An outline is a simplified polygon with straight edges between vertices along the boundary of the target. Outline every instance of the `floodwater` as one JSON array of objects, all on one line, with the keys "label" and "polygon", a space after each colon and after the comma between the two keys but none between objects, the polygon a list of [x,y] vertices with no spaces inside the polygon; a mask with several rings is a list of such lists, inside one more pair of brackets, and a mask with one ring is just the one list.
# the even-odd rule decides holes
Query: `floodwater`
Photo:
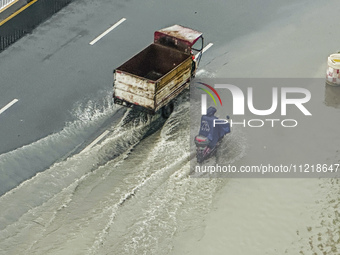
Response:
[{"label": "floodwater", "polygon": [[[328,55],[340,49],[340,34],[329,30],[334,24],[334,17],[340,8],[334,6],[334,2],[324,5],[320,4],[302,9],[298,16],[291,16],[245,37],[220,48],[212,61],[202,73],[209,78],[266,78],[273,78],[278,83],[288,84],[283,78],[316,78],[308,88],[313,96],[309,104],[313,117],[299,124],[296,130],[285,131],[281,128],[242,129],[242,138],[246,140],[246,153],[240,160],[236,161],[236,165],[251,165],[274,161],[278,164],[288,164],[299,161],[301,163],[315,162],[333,164],[340,164],[339,145],[340,88],[327,86],[324,81]],[[306,178],[225,178],[226,182],[213,199],[210,213],[204,218],[199,228],[193,227],[177,236],[172,254],[325,254],[340,254],[339,211],[340,201],[339,178],[310,178]],[[231,113],[226,111],[221,113],[220,118]],[[297,83],[298,79],[294,79],[293,87],[299,87]],[[267,100],[257,94],[256,100]],[[238,145],[231,139],[231,144]],[[301,79],[301,84],[307,84]],[[223,163],[228,163],[231,159]]]},{"label": "floodwater", "polygon": [[[90,151],[76,154],[54,165],[0,197],[0,254],[227,254],[340,254],[339,214],[340,192],[338,178],[195,178],[190,176],[190,165],[195,159],[194,150],[189,147],[190,127],[189,95],[187,91],[177,102],[173,113],[166,122],[158,116],[150,117],[130,111],[126,112],[121,121],[107,128],[112,132],[99,144]],[[212,77],[218,78],[237,77],[324,78],[327,56],[339,48],[340,36],[336,31],[332,34],[320,24],[334,24],[333,18],[340,12],[329,4],[320,3],[305,9],[297,16],[290,16],[237,41],[211,49],[211,55],[203,64],[197,78]],[[338,130],[340,105],[338,88],[327,87],[319,78],[310,88],[313,99],[309,105],[314,116],[307,123],[316,123],[307,130],[307,124],[295,132],[275,131],[267,127],[259,130],[236,128],[225,140],[215,160],[228,152],[227,163],[238,165],[249,165],[274,157],[276,162],[289,163],[297,159],[304,161],[317,159],[323,163],[340,163],[339,148],[340,136]],[[86,119],[100,121],[101,114],[85,107]],[[72,132],[78,132],[80,126],[68,125]],[[109,114],[115,114],[116,108],[108,107]],[[39,143],[39,150],[49,146]]]},{"label": "floodwater", "polygon": [[[194,148],[189,148],[190,118],[189,94],[188,90],[177,102],[173,114],[165,122],[159,115],[151,117],[128,110],[119,123],[110,127],[111,133],[104,141],[89,151],[72,156],[30,179],[0,198],[1,211],[0,232],[1,254],[224,254],[227,249],[234,254],[311,254],[316,253],[337,254],[339,247],[338,215],[339,205],[339,179],[297,178],[225,178],[208,178],[197,178],[190,176],[190,163],[195,163]],[[234,165],[251,164],[255,158],[265,159],[275,147],[276,141],[281,143],[283,138],[270,133],[271,141],[264,139],[263,134],[255,139],[251,131],[236,127],[224,141],[216,156],[208,162],[214,162],[221,158]],[[314,155],[326,162],[340,163],[335,143],[323,152],[313,149]],[[340,108],[327,106],[322,100],[316,102],[325,110],[337,113]],[[314,96],[321,96],[327,87],[311,90]],[[280,155],[283,163],[288,163],[292,160],[291,155]],[[287,150],[288,142],[276,150],[283,152]],[[338,135],[333,137],[328,142],[339,139]],[[308,146],[317,146],[313,140]],[[320,134],[321,140],[329,136]],[[320,125],[324,130],[328,125]]]},{"label": "floodwater", "polygon": [[[190,125],[188,91],[177,103],[174,113],[165,123],[159,116],[151,117],[128,111],[120,123],[113,127],[113,132],[105,141],[88,152],[79,154],[55,165],[1,197],[1,245],[3,254],[154,254],[167,253],[173,250],[172,241],[181,229],[185,230],[188,224],[194,227],[199,226],[203,216],[209,212],[214,195],[226,182],[222,179],[202,180],[189,177],[190,152],[188,138],[189,126]],[[156,126],[156,131],[149,130]]]}]

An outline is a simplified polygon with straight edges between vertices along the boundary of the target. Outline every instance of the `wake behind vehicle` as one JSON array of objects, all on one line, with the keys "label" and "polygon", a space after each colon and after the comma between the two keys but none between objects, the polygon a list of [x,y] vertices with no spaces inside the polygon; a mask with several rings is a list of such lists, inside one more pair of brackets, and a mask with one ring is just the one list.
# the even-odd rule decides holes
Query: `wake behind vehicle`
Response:
[{"label": "wake behind vehicle", "polygon": [[169,117],[173,109],[173,101],[184,89],[189,87],[191,78],[194,77],[202,55],[203,45],[203,38],[202,33],[195,30],[178,25],[173,26],[159,30],[154,33],[154,42],[143,50],[116,69],[114,71],[114,84],[113,93],[114,103],[129,107],[134,107],[154,115],[159,109],[165,118]]},{"label": "wake behind vehicle", "polygon": [[[200,163],[207,159],[215,154],[217,149],[223,138],[227,133],[230,133],[230,123],[226,123],[223,121],[218,121],[219,119],[215,116],[216,108],[210,106],[207,110],[207,115],[203,115],[201,118],[201,122],[200,129],[199,133],[194,139],[196,146],[196,154],[197,162]],[[228,115],[226,119],[229,119]]]}]

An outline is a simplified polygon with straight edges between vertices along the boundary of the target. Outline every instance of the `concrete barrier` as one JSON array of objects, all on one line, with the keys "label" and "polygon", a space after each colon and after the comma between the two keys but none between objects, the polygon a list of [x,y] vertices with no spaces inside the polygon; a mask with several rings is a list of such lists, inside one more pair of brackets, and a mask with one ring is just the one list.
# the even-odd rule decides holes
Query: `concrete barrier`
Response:
[{"label": "concrete barrier", "polygon": [[19,39],[28,33],[31,33],[34,28],[47,19],[62,8],[71,2],[71,0],[28,0],[26,5],[11,15],[7,18],[0,22],[0,52]]}]

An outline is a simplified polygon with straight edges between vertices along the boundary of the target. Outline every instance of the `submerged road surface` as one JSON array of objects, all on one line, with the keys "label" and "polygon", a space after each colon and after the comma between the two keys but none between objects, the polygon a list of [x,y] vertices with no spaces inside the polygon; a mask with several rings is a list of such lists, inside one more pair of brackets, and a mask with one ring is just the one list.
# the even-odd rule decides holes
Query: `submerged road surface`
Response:
[{"label": "submerged road surface", "polygon": [[[0,138],[0,153],[8,152],[36,141],[50,134],[62,130],[65,126],[65,122],[77,119],[75,111],[77,104],[103,100],[104,94],[111,91],[113,69],[152,42],[155,30],[177,23],[194,28],[203,32],[207,43],[212,42],[218,47],[250,33],[256,32],[260,27],[292,13],[303,6],[302,1],[298,6],[292,1],[281,3],[271,3],[263,0],[255,4],[251,1],[243,1],[241,5],[236,1],[219,1],[213,4],[203,3],[199,4],[189,1],[184,3],[180,1],[164,2],[145,1],[141,3],[137,1],[102,1],[98,2],[88,1],[75,1],[36,29],[32,34],[25,37],[1,54],[0,69],[0,82],[1,86],[0,101],[0,109],[15,99],[19,99],[17,103],[1,115]],[[216,51],[208,56],[204,56],[206,63],[213,58],[226,53]],[[109,31],[100,40],[94,41],[107,30]],[[261,8],[265,4],[266,8]]]},{"label": "submerged road surface", "polygon": [[[134,113],[113,105],[111,100],[112,70],[153,41],[153,31],[176,23],[202,31],[207,43],[215,44],[204,54],[197,78],[208,77],[324,77],[327,56],[339,48],[339,38],[334,21],[338,16],[337,2],[333,0],[325,4],[322,0],[306,1],[220,1],[199,3],[192,1],[101,1],[79,0],[72,3],[28,35],[0,54],[0,191],[2,195],[0,199],[0,254],[224,254],[227,250],[234,254],[337,254],[340,248],[337,235],[339,226],[338,211],[339,192],[337,180],[299,179],[278,180],[210,178],[198,179],[189,177],[189,168],[193,153],[189,147],[190,118],[189,114],[188,91],[177,101],[174,112],[167,121],[154,117]],[[225,141],[226,151],[221,150],[219,156],[228,153],[223,163],[251,164],[267,155],[274,155],[289,164],[292,151],[285,133],[262,129],[260,135],[247,137],[247,133],[237,128]],[[308,151],[312,157],[313,140],[322,145],[332,144],[317,157],[339,162],[336,127],[322,123],[322,133],[315,141],[304,135],[295,139],[296,145],[310,144]],[[334,101],[324,100],[324,87],[315,87],[312,94],[317,96],[313,111],[334,114],[333,124],[338,123],[339,105]],[[98,136],[100,145],[92,144]],[[272,149],[266,152],[265,146]]]},{"label": "submerged road surface", "polygon": [[215,45],[204,56],[201,67],[208,63],[219,63],[219,61],[230,61],[226,55],[230,49],[220,50],[220,47],[257,30],[278,19],[297,12],[297,7],[303,7],[303,1],[298,6],[292,1],[281,3],[274,3],[263,0],[256,4],[249,0],[241,3],[234,1],[220,1],[213,4],[176,1],[169,2],[139,1],[102,1],[98,2],[88,1],[75,1],[41,25],[31,34],[25,37],[0,54],[0,82],[1,86],[0,101],[0,109],[12,102],[16,102],[0,115],[0,159],[1,177],[0,194],[2,194],[36,173],[42,171],[58,160],[83,147],[103,131],[107,122],[111,117],[115,120],[114,113],[117,109],[112,104],[111,96],[113,79],[112,70],[152,42],[154,31],[176,23],[202,31],[206,39],[206,45],[211,41]]}]

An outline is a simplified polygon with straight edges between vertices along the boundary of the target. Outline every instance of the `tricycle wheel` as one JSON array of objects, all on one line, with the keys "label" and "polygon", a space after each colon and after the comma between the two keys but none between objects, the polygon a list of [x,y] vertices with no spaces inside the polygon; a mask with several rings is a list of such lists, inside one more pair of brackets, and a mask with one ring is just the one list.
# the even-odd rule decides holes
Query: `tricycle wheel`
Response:
[{"label": "tricycle wheel", "polygon": [[172,112],[173,112],[174,106],[173,102],[170,102],[170,103],[166,105],[161,108],[161,114],[164,119],[165,119],[169,118]]}]

